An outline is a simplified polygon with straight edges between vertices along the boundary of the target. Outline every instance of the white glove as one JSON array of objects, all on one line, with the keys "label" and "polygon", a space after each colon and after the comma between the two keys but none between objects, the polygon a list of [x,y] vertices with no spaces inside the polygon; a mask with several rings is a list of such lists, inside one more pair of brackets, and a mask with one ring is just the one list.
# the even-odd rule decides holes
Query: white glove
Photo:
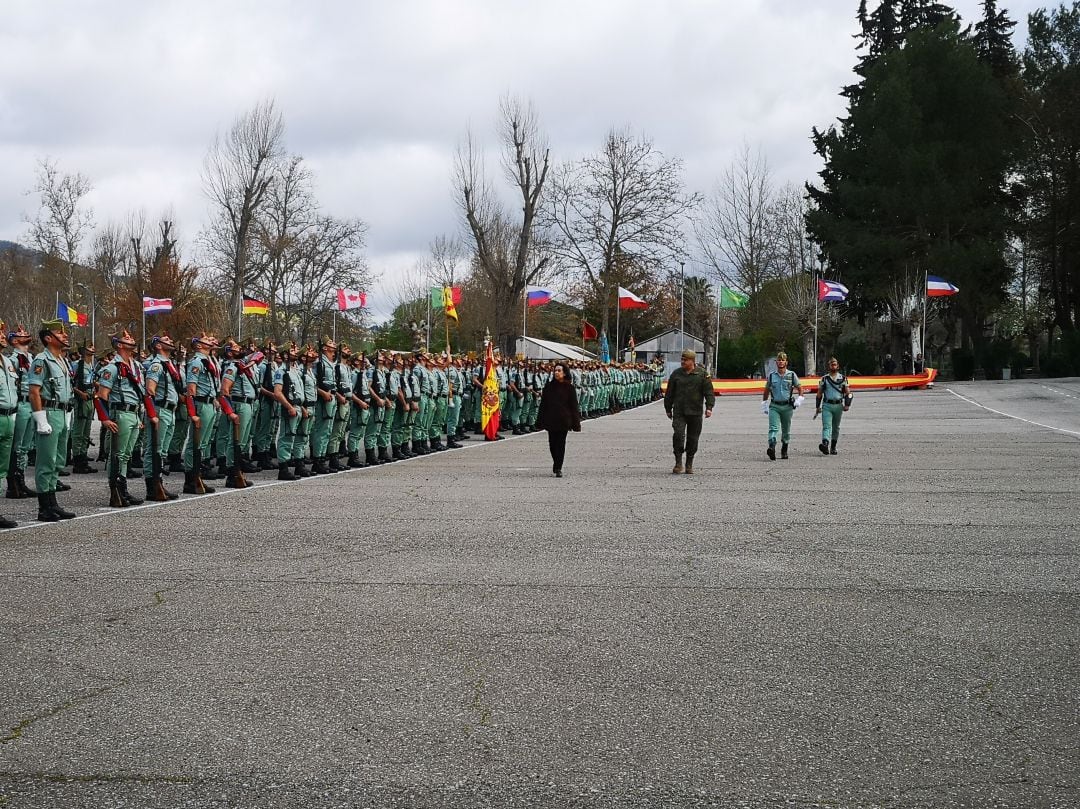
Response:
[{"label": "white glove", "polygon": [[796,409],[802,406],[806,398],[802,395],[800,395],[795,399],[794,406]]},{"label": "white glove", "polygon": [[32,411],[32,416],[36,424],[36,432],[41,435],[49,435],[54,431],[48,420],[47,413],[43,410]]},{"label": "white glove", "polygon": [[761,405],[761,413],[768,416],[770,408],[770,404],[768,400],[762,400]]}]

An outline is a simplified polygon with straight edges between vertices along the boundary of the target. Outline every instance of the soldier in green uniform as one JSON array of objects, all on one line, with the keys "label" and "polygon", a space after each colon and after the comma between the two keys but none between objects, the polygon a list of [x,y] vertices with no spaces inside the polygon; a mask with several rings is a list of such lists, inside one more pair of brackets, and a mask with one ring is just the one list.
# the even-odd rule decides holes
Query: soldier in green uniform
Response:
[{"label": "soldier in green uniform", "polygon": [[314,408],[314,422],[311,441],[313,463],[311,471],[315,474],[326,474],[340,469],[331,469],[327,461],[327,453],[339,399],[336,382],[337,372],[337,344],[328,337],[324,337],[321,346],[321,352],[314,366],[317,403]]},{"label": "soldier in green uniform", "polygon": [[[205,485],[203,478],[209,479],[208,468],[213,434],[218,415],[218,398],[220,394],[220,382],[217,367],[210,355],[211,349],[218,343],[210,334],[202,333],[192,339],[191,344],[194,351],[186,366],[186,401],[189,418],[190,429],[183,456],[185,476],[184,493],[189,494],[214,493],[214,488]],[[198,446],[200,464],[195,463],[195,446]]]},{"label": "soldier in green uniform", "polygon": [[816,413],[822,417],[822,440],[818,448],[823,455],[836,455],[841,420],[844,413],[850,409],[851,395],[846,376],[841,372],[839,361],[832,356],[827,363],[827,374],[821,377],[816,396]]},{"label": "soldier in green uniform", "polygon": [[360,456],[360,449],[364,447],[368,424],[371,414],[372,402],[368,369],[369,364],[363,353],[358,353],[352,357],[349,375],[349,395],[351,414],[347,432],[346,445],[349,468],[362,468],[368,465],[366,450],[364,460]]},{"label": "soldier in green uniform", "polygon": [[246,462],[242,456],[237,457],[237,448],[242,448],[249,443],[254,423],[254,407],[257,394],[255,376],[245,359],[248,350],[229,338],[222,346],[223,356],[221,375],[221,397],[224,411],[228,414],[229,425],[224,423],[218,435],[217,455],[225,458],[225,467],[229,470],[226,488],[243,488],[238,470],[248,473],[258,471],[258,467]]},{"label": "soldier in green uniform", "polygon": [[[0,478],[6,476],[13,457],[12,449],[16,417],[19,401],[19,376],[14,362],[4,354],[0,352]],[[0,320],[0,351],[8,346],[6,324]],[[0,516],[0,529],[9,529],[17,526],[17,522]]]},{"label": "soldier in green uniform", "polygon": [[190,422],[189,411],[186,402],[186,390],[187,386],[186,375],[187,355],[186,348],[181,344],[173,354],[173,364],[180,377],[181,390],[180,400],[178,404],[172,438],[168,447],[168,466],[164,474],[175,472],[184,473],[183,453],[187,440]]},{"label": "soldier in green uniform", "polygon": [[386,459],[381,457],[378,441],[382,430],[386,404],[385,393],[385,356],[379,351],[371,368],[364,371],[368,381],[368,388],[371,406],[368,415],[368,419],[364,436],[365,459],[368,466],[385,463]]},{"label": "soldier in green uniform", "polygon": [[274,400],[281,412],[277,442],[277,458],[278,480],[289,481],[311,476],[304,465],[301,424],[308,414],[304,404],[305,384],[302,365],[299,360],[299,348],[292,342],[282,354],[282,362],[275,367],[271,381]]},{"label": "soldier in green uniform", "polygon": [[702,426],[702,407],[704,402],[704,418],[710,418],[715,401],[715,395],[711,380],[702,368],[696,367],[696,353],[689,349],[682,352],[681,367],[675,370],[669,379],[664,404],[667,417],[673,421],[673,448],[675,463],[671,473],[676,474],[684,472],[682,460],[684,450],[686,454],[685,474],[693,474],[693,461],[698,448],[698,441]]},{"label": "soldier in green uniform", "polygon": [[[181,406],[183,387],[179,371],[172,359],[176,343],[166,334],[152,336],[150,344],[151,355],[144,365],[145,392],[152,402],[158,418],[156,429],[157,447],[149,439],[144,444],[143,475],[146,488],[146,499],[159,502],[177,499],[178,495],[166,490],[160,476],[167,468],[167,458],[176,424],[176,415]],[[156,473],[154,467],[154,452],[157,452],[159,467]]]},{"label": "soldier in green uniform", "polygon": [[353,374],[351,365],[352,355],[350,347],[343,342],[339,347],[337,361],[335,368],[335,397],[337,404],[334,423],[330,438],[327,455],[329,471],[341,471],[345,468],[340,462],[343,452],[348,453],[347,436],[352,420],[352,406]]},{"label": "soldier in green uniform", "polygon": [[[136,341],[125,329],[110,337],[117,354],[112,363],[101,370],[94,404],[103,427],[113,435],[108,471],[110,497],[109,506],[118,508],[141,504],[143,501],[130,494],[127,485],[127,476],[131,457],[138,435],[144,399],[142,368],[135,358]],[[147,417],[156,420],[156,413],[150,402],[146,402]]]},{"label": "soldier in green uniform", "polygon": [[463,396],[465,379],[461,366],[461,359],[452,359],[447,362],[445,371],[447,379],[447,409],[445,426],[447,437],[447,448],[455,449],[463,447],[458,441],[459,421],[464,404]]},{"label": "soldier in green uniform", "polygon": [[316,410],[321,404],[318,394],[318,383],[315,369],[319,360],[320,354],[313,345],[306,345],[300,355],[304,398],[303,402],[305,413],[300,422],[300,430],[298,435],[300,456],[302,460],[310,455],[312,462],[311,475],[322,474],[315,469],[314,462],[316,457],[313,448],[312,439],[316,417]]},{"label": "soldier in green uniform", "polygon": [[256,366],[255,376],[259,383],[259,404],[253,436],[254,457],[261,471],[268,471],[278,468],[278,462],[271,452],[279,427],[281,406],[274,393],[274,381],[276,372],[282,361],[282,356],[271,341],[264,346],[264,359]]},{"label": "soldier in green uniform", "polygon": [[11,331],[7,333],[7,339],[13,350],[10,358],[18,376],[18,404],[13,435],[12,454],[7,473],[7,499],[19,499],[36,496],[35,492],[26,485],[25,472],[28,462],[29,451],[34,446],[35,434],[29,397],[29,378],[32,362],[32,356],[30,352],[32,337],[23,325],[19,324]]},{"label": "soldier in green uniform", "polygon": [[66,511],[57,502],[56,493],[71,488],[60,484],[58,472],[66,459],[68,428],[67,416],[72,407],[73,396],[69,363],[64,355],[71,345],[62,320],[51,320],[42,322],[38,337],[45,349],[32,360],[28,377],[28,388],[34,431],[36,459],[35,476],[39,506],[38,521],[55,521],[74,518],[74,513]]},{"label": "soldier in green uniform", "polygon": [[393,365],[390,375],[388,390],[395,403],[390,438],[391,457],[395,460],[401,460],[412,456],[403,454],[402,444],[405,439],[405,431],[412,404],[409,400],[409,391],[405,383],[405,365],[403,357],[399,354],[394,356]]},{"label": "soldier in green uniform", "polygon": [[94,345],[83,343],[79,350],[80,357],[75,363],[73,370],[73,385],[76,398],[72,431],[73,473],[78,474],[91,474],[98,470],[90,465],[88,457],[91,429],[94,419],[94,382],[95,372],[94,363],[96,351]]},{"label": "soldier in green uniform", "polygon": [[441,437],[446,427],[446,416],[448,407],[449,387],[442,357],[428,357],[432,394],[432,403],[426,425],[428,446],[433,451],[444,451],[449,448],[441,442]]},{"label": "soldier in green uniform", "polygon": [[793,414],[802,401],[800,380],[788,367],[788,358],[785,352],[779,352],[776,359],[777,370],[770,373],[766,380],[762,403],[762,412],[769,417],[768,443],[767,454],[770,460],[775,460],[775,446],[778,434],[782,442],[782,459],[788,459],[788,451],[790,439],[790,425]]}]

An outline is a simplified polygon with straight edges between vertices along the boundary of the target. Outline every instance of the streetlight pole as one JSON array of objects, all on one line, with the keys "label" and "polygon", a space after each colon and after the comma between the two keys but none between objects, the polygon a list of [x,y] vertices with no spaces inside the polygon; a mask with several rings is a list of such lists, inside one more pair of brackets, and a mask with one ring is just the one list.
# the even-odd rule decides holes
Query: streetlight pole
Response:
[{"label": "streetlight pole", "polygon": [[680,350],[685,350],[685,333],[684,329],[685,313],[685,277],[684,272],[685,262],[680,261]]},{"label": "streetlight pole", "polygon": [[90,297],[90,309],[91,331],[91,336],[90,343],[96,346],[96,299],[93,289],[89,286],[83,283],[79,282],[77,286],[87,291]]}]

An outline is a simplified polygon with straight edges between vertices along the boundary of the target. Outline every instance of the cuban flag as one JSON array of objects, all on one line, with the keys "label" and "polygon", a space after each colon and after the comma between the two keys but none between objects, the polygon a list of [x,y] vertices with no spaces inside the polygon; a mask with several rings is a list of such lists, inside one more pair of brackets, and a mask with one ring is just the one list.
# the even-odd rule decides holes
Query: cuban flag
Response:
[{"label": "cuban flag", "polygon": [[943,279],[936,276],[927,276],[927,285],[926,294],[930,297],[941,297],[954,295],[959,292],[959,288]]},{"label": "cuban flag", "polygon": [[841,302],[845,300],[849,293],[848,288],[839,282],[820,280],[818,282],[818,300],[825,302]]},{"label": "cuban flag", "polygon": [[647,309],[649,304],[625,288],[618,286],[618,304],[620,309]]},{"label": "cuban flag", "polygon": [[173,304],[172,299],[158,299],[144,296],[142,299],[143,305],[143,310],[144,314],[150,314],[171,312],[173,308]]},{"label": "cuban flag", "polygon": [[527,289],[527,296],[526,301],[528,306],[538,306],[546,304],[552,300],[553,292],[546,288],[530,286]]}]

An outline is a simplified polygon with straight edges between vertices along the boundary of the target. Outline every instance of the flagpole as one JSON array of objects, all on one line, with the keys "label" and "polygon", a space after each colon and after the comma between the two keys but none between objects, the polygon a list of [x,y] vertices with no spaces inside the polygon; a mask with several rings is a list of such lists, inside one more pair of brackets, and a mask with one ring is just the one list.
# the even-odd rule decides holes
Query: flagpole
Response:
[{"label": "flagpole", "polygon": [[242,332],[242,319],[244,296],[242,290],[238,300],[237,327],[237,342],[241,342]]},{"label": "flagpole", "polygon": [[527,315],[528,289],[526,288],[523,299],[523,325],[522,329],[523,349],[524,351],[524,338],[526,337]]},{"label": "flagpole", "polygon": [[927,302],[928,293],[927,289],[928,285],[928,269],[924,267],[924,281],[923,290],[924,294],[922,320],[922,325],[920,337],[920,348],[923,355],[923,364],[924,372],[929,363],[929,355],[926,343],[926,324]]},{"label": "flagpole", "polygon": [[336,307],[333,311],[332,328],[332,340],[336,343],[336,331],[337,311]]},{"label": "flagpole", "polygon": [[142,303],[142,350],[145,351],[146,349],[146,305],[144,300]]},{"label": "flagpole", "polygon": [[616,354],[617,358],[619,355],[619,344],[620,346],[619,338],[621,311],[621,306],[618,300],[618,292],[617,294],[617,307],[616,330],[615,336]]},{"label": "flagpole", "polygon": [[714,336],[714,360],[712,372],[715,377],[718,372],[718,345],[719,341],[721,301],[723,292],[723,288],[721,287],[720,295],[717,296],[716,317],[716,328]]},{"label": "flagpole", "polygon": [[[819,318],[819,308],[820,298],[815,288],[813,292],[815,300],[814,338],[814,367],[811,373],[816,373],[817,369],[816,367],[818,359],[818,340]],[[815,268],[814,282],[817,280]],[[816,286],[816,282],[811,286]]]},{"label": "flagpole", "polygon": [[[427,327],[425,331],[425,351],[430,351],[430,336],[432,312],[431,290],[429,288],[427,308]],[[444,309],[445,307],[445,290],[442,294]]]}]

